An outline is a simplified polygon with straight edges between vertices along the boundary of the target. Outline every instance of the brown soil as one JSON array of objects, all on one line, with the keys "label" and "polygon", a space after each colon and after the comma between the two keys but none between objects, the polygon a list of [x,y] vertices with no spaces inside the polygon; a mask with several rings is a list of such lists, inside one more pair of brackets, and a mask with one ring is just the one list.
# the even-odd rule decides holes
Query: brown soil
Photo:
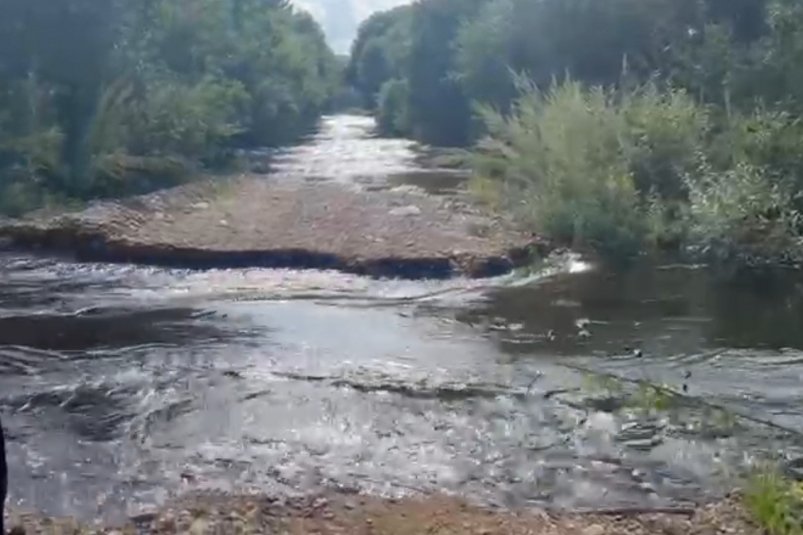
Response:
[{"label": "brown soil", "polygon": [[441,496],[397,501],[354,496],[336,496],[328,498],[309,498],[292,501],[279,501],[257,496],[235,496],[204,494],[185,497],[154,514],[139,515],[130,525],[116,528],[81,526],[72,521],[47,519],[33,515],[12,515],[12,525],[18,526],[19,533],[32,534],[48,533],[103,534],[153,533],[157,534],[252,533],[299,535],[309,534],[332,535],[673,535],[759,535],[760,531],[746,519],[738,499],[734,498],[693,511],[681,511],[677,513],[642,513],[613,512],[590,514],[502,511],[473,507],[459,500]]},{"label": "brown soil", "polygon": [[501,274],[527,262],[537,240],[515,229],[510,222],[490,215],[458,196],[437,197],[403,189],[388,191],[364,191],[333,183],[283,185],[266,178],[241,177],[194,184],[119,202],[99,202],[82,211],[55,215],[40,213],[0,227],[0,237],[10,238],[15,245],[76,252],[83,260],[116,261],[196,267],[237,267],[252,266],[338,269],[362,274],[409,277],[488,276]]}]

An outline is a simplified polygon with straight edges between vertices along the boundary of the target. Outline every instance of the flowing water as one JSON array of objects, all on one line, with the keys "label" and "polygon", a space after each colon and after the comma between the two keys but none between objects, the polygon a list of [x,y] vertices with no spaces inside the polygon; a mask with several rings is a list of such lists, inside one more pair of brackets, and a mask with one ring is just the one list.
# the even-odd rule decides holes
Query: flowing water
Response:
[{"label": "flowing water", "polygon": [[[677,504],[718,495],[755,456],[780,453],[791,459],[803,454],[803,278],[791,273],[749,283],[722,283],[702,266],[642,265],[617,273],[567,255],[535,271],[491,280],[411,281],[374,280],[330,272],[273,270],[187,271],[116,265],[92,265],[7,253],[0,255],[0,412],[8,429],[12,501],[19,506],[88,518],[116,518],[190,489],[254,490],[289,495],[333,488],[394,496],[431,491],[453,492],[481,503],[521,506],[598,507]],[[271,171],[291,180],[335,180],[361,188],[459,184],[459,176],[422,167],[413,142],[373,139],[369,118],[341,116],[325,119],[318,134],[299,147],[269,154]],[[640,385],[644,382],[666,387],[659,392]]]}]

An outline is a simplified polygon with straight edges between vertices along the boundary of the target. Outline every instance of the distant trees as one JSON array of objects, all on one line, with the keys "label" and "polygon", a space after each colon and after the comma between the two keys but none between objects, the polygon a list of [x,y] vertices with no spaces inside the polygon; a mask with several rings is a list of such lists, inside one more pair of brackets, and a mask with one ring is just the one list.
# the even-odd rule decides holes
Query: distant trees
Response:
[{"label": "distant trees", "polygon": [[[364,95],[367,103],[375,107],[383,84],[393,78],[409,82],[409,122],[407,134],[435,144],[467,144],[482,132],[472,120],[472,103],[479,102],[505,109],[516,96],[514,73],[525,75],[541,87],[568,76],[586,85],[617,85],[658,79],[686,89],[702,100],[724,105],[726,99],[752,104],[757,98],[773,102],[802,86],[791,80],[801,68],[788,69],[796,59],[795,38],[801,26],[801,3],[797,0],[423,0],[413,5],[375,15],[361,27],[349,68],[352,82]],[[756,84],[760,72],[776,77],[776,83]]]},{"label": "distant trees", "polygon": [[317,24],[308,15],[294,11],[286,0],[28,0],[6,0],[0,4],[0,207],[19,210],[47,194],[83,198],[145,188],[154,180],[168,183],[186,163],[217,163],[233,145],[274,144],[290,139],[314,121],[339,85],[339,68]]},{"label": "distant trees", "polygon": [[380,90],[385,83],[394,78],[401,79],[406,78],[412,41],[412,6],[402,6],[392,10],[375,14],[362,24],[357,37],[352,46],[350,60],[346,72],[347,79],[363,96],[365,105],[372,109],[376,108]]}]

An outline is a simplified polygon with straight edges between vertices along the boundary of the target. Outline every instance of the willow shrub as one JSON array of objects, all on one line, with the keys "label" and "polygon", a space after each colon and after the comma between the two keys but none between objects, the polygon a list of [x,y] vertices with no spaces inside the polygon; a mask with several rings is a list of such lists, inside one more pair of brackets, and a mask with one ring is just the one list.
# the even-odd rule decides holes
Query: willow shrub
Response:
[{"label": "willow shrub", "polygon": [[[623,94],[601,88],[586,88],[573,80],[557,84],[543,92],[530,83],[519,80],[520,93],[510,113],[504,114],[489,108],[480,108],[480,114],[488,132],[487,138],[480,144],[475,161],[478,187],[539,231],[577,246],[588,246],[615,256],[630,255],[638,251],[649,241],[657,239],[656,230],[669,225],[656,221],[672,211],[663,209],[662,201],[685,198],[685,175],[693,166],[708,127],[707,114],[682,92],[663,93],[649,85]],[[656,209],[657,198],[661,209]]]},{"label": "willow shrub", "polygon": [[690,243],[699,247],[709,256],[719,259],[728,259],[740,255],[750,259],[766,259],[784,255],[799,256],[800,240],[800,216],[794,207],[795,197],[788,181],[776,175],[771,169],[746,162],[737,162],[731,169],[716,170],[706,164],[694,175],[690,176],[688,182],[690,191],[689,210]]}]

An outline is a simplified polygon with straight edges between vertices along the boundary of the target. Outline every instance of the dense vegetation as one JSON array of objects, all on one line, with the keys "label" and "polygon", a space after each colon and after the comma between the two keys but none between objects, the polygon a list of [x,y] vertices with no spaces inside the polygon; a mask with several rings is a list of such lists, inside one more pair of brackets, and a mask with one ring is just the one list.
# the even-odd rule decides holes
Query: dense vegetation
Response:
[{"label": "dense vegetation", "polygon": [[386,131],[441,145],[475,145],[476,187],[484,197],[550,236],[622,256],[656,245],[686,245],[721,258],[800,255],[803,176],[803,2],[799,0],[423,0],[415,5],[376,15],[362,26],[347,73]]},{"label": "dense vegetation", "polygon": [[20,211],[53,197],[81,199],[143,190],[177,181],[194,165],[221,165],[236,146],[275,144],[291,139],[314,121],[339,85],[339,67],[317,24],[306,14],[294,11],[286,0],[6,0],[0,3],[0,211]]}]

